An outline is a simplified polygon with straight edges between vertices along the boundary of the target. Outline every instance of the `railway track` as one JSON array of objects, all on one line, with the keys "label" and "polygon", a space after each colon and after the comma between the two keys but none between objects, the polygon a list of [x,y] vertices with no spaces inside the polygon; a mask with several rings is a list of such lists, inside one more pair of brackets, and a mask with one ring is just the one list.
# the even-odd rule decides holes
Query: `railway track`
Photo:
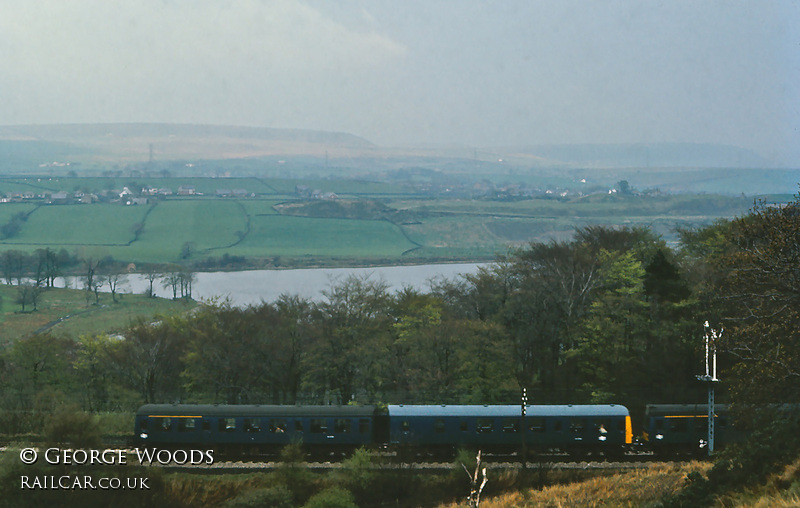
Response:
[{"label": "railway track", "polygon": [[[281,462],[261,462],[225,461],[207,465],[184,466],[178,465],[154,465],[150,467],[160,467],[167,471],[193,472],[200,474],[209,474],[265,472],[275,470],[283,466]],[[653,461],[627,461],[617,462],[595,461],[575,461],[571,462],[551,462],[529,463],[525,467],[530,470],[544,469],[549,470],[626,470],[647,468],[659,462]],[[417,462],[415,463],[400,463],[375,465],[371,468],[378,471],[397,471],[401,470],[424,471],[448,471],[454,468],[454,462]],[[299,467],[320,472],[342,469],[347,466],[341,462],[306,462],[297,464]],[[484,466],[492,470],[517,470],[522,469],[522,465],[518,462],[483,462]],[[677,462],[668,462],[674,464]]]}]

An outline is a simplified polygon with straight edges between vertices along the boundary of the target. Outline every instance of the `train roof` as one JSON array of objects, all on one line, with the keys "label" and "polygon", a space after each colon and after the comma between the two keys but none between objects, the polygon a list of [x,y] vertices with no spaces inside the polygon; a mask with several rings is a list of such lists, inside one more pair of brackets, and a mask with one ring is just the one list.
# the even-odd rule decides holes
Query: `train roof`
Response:
[{"label": "train roof", "polygon": [[[451,417],[521,417],[521,405],[388,405],[389,416],[395,417],[412,416]],[[558,416],[596,416],[611,417],[628,416],[630,411],[623,405],[610,404],[612,405],[528,405],[526,411],[527,417]]]},{"label": "train roof", "polygon": [[267,416],[276,417],[371,417],[375,411],[375,406],[344,406],[322,405],[212,405],[190,404],[148,404],[140,407],[137,411],[137,416],[183,416],[251,417]]},{"label": "train roof", "polygon": [[[646,416],[708,416],[708,404],[650,404],[646,406]],[[715,404],[714,408],[716,414],[727,413],[729,409],[729,404]]]}]

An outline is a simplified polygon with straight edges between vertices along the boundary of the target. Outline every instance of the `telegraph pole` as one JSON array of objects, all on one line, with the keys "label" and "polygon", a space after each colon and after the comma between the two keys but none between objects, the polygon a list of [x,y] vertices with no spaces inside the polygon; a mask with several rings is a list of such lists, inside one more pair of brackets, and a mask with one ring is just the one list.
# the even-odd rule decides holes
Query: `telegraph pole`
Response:
[{"label": "telegraph pole", "polygon": [[723,329],[721,328],[718,332],[710,327],[709,322],[705,321],[704,325],[705,359],[705,374],[696,376],[698,380],[707,384],[708,388],[708,439],[707,443],[708,455],[712,456],[714,449],[715,425],[715,402],[714,383],[719,382],[717,375],[716,348],[716,341],[722,337]]}]

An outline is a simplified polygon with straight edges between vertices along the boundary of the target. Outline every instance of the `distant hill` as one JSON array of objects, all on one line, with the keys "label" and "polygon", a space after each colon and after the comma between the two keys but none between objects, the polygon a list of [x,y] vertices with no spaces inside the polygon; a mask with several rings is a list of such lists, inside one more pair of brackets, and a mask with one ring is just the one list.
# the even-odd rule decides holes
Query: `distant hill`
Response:
[{"label": "distant hill", "polygon": [[44,162],[59,157],[76,157],[104,160],[140,160],[149,158],[151,149],[158,159],[183,159],[236,158],[269,155],[320,155],[330,151],[332,155],[349,155],[371,150],[375,145],[364,139],[347,133],[289,129],[225,126],[170,124],[122,123],[118,124],[72,124],[0,126],[0,157],[13,155],[14,160],[27,157],[39,157]]},{"label": "distant hill", "polygon": [[751,150],[726,145],[685,143],[652,143],[650,144],[585,144],[541,145],[511,149],[521,155],[534,156],[551,162],[573,167],[578,166],[596,168],[623,168],[630,167],[645,168],[649,167],[658,168],[754,168],[775,167],[774,163]]},{"label": "distant hill", "polygon": [[500,174],[515,165],[519,170],[534,169],[641,169],[748,168],[774,168],[776,164],[750,150],[725,145],[681,143],[537,145],[521,147],[483,148],[478,149],[460,146],[380,147],[363,138],[348,133],[305,130],[231,126],[137,123],[114,123],[110,124],[73,124],[0,126],[0,172],[31,171],[49,165],[90,163],[83,167],[146,162],[152,159],[160,162],[173,161],[224,160],[266,157],[306,159],[346,161],[341,164],[369,172],[417,167],[435,170],[462,172],[487,171]]}]

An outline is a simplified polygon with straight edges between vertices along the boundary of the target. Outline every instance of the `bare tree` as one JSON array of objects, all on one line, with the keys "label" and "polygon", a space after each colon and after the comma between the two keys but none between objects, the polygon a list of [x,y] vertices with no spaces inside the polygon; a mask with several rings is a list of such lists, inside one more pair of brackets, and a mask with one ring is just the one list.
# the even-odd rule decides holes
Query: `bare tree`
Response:
[{"label": "bare tree", "polygon": [[181,267],[181,269],[178,274],[181,295],[183,298],[188,300],[192,298],[192,286],[196,279],[195,273],[185,267]]},{"label": "bare tree", "polygon": [[101,264],[101,260],[89,257],[83,260],[83,266],[85,277],[85,288],[88,292],[95,291],[95,289],[98,285],[95,279],[97,271]]},{"label": "bare tree", "polygon": [[38,299],[42,291],[42,287],[29,283],[23,283],[18,285],[17,290],[17,302],[22,306],[22,312],[25,312],[26,305],[31,304],[33,307],[33,311],[37,310]]},{"label": "bare tree", "polygon": [[116,295],[120,288],[126,285],[128,281],[127,275],[119,273],[109,273],[103,277],[106,285],[108,286],[111,293],[113,302],[118,303]]},{"label": "bare tree", "polygon": [[149,283],[149,287],[147,291],[147,296],[151,298],[155,298],[154,285],[155,281],[161,279],[164,275],[157,267],[153,266],[146,268],[142,274]]},{"label": "bare tree", "polygon": [[178,299],[178,292],[181,288],[180,267],[175,265],[170,265],[165,273],[163,273],[161,277],[161,281],[164,288],[171,288],[174,300]]},{"label": "bare tree", "polygon": [[479,508],[480,496],[485,486],[488,482],[487,472],[487,468],[482,468],[482,480],[480,484],[478,484],[479,474],[481,471],[481,453],[480,449],[477,453],[477,461],[474,473],[470,473],[466,466],[462,462],[462,466],[470,479],[470,493],[467,498],[470,508]]},{"label": "bare tree", "polygon": [[13,285],[15,280],[17,285],[20,285],[27,269],[28,257],[23,252],[16,250],[10,250],[3,252],[0,256],[0,263],[2,266],[2,275],[8,285]]}]

